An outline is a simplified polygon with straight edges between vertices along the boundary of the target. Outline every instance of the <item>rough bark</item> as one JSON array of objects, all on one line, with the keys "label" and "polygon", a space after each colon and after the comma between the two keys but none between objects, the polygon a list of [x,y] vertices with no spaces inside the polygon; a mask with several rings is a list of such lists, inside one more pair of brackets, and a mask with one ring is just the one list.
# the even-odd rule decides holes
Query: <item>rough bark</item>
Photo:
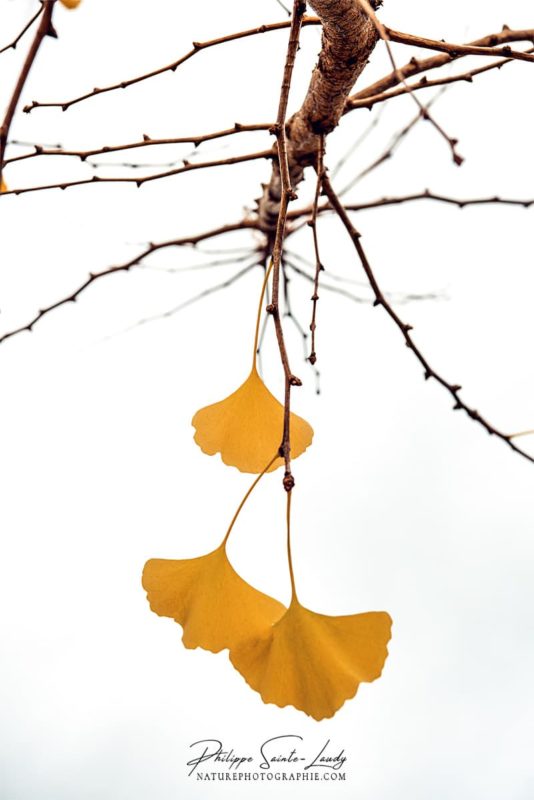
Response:
[{"label": "rough bark", "polygon": [[[375,26],[356,0],[312,0],[311,4],[323,25],[322,48],[302,106],[286,124],[289,172],[293,189],[300,183],[306,166],[312,165],[316,160],[321,135],[327,135],[336,127],[344,111],[346,100],[354,84],[366,65],[378,38]],[[279,164],[275,157],[270,182],[265,187],[258,204],[259,226],[266,231],[272,231],[276,226],[282,189]],[[373,2],[373,7],[379,6],[379,2]]]}]

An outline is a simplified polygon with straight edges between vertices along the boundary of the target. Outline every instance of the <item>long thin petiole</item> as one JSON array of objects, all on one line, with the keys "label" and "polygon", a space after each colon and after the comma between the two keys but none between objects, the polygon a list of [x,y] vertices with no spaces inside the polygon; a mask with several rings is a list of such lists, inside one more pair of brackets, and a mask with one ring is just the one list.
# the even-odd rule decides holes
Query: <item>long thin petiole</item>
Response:
[{"label": "long thin petiole", "polygon": [[236,521],[242,509],[255,488],[259,482],[279,456],[278,451],[265,467],[262,472],[258,475],[250,487],[241,501],[233,517],[221,546],[225,546]]},{"label": "long thin petiole", "polygon": [[290,530],[291,508],[291,499],[292,491],[288,491],[287,494],[286,519],[287,525],[287,546],[288,562],[291,584],[292,602],[298,602],[298,599],[296,591],[291,550],[291,534]]},{"label": "long thin petiole", "polygon": [[271,259],[269,267],[266,270],[260,295],[257,314],[255,332],[253,354],[253,369],[257,368],[256,367],[257,354],[258,346],[260,325],[263,307],[263,304],[268,282],[273,266],[273,260]]}]

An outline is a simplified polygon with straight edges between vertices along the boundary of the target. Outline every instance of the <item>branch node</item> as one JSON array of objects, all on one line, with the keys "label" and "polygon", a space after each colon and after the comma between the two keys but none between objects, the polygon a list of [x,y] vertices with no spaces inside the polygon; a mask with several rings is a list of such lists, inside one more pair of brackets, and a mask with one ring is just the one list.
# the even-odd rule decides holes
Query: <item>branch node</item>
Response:
[{"label": "branch node", "polygon": [[283,479],[283,485],[286,492],[290,492],[293,488],[295,484],[295,481],[292,474],[290,472],[286,472]]}]

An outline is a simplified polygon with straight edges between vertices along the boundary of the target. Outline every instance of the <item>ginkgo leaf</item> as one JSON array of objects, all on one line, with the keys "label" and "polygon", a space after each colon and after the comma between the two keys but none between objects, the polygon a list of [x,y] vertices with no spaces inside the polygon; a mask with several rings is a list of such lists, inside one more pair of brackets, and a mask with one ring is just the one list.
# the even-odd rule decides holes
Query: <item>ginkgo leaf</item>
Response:
[{"label": "ginkgo leaf", "polygon": [[[242,472],[259,473],[278,450],[281,444],[283,431],[284,407],[268,390],[254,366],[246,381],[233,393],[223,400],[198,410],[193,418],[192,423],[196,430],[194,439],[204,453],[211,455],[220,453],[224,464],[237,467]],[[300,456],[312,442],[313,430],[305,420],[292,413],[290,419],[291,459]],[[282,464],[283,460],[279,458],[274,461],[268,471],[272,471]]]},{"label": "ginkgo leaf", "polygon": [[354,696],[361,682],[370,682],[380,677],[387,654],[387,643],[391,637],[391,617],[385,612],[370,612],[347,616],[328,616],[312,612],[302,606],[294,596],[289,609],[269,630],[232,648],[230,652],[231,662],[254,690],[258,691],[265,703],[273,703],[281,707],[291,705],[318,720],[333,716],[346,700]]},{"label": "ginkgo leaf", "polygon": [[3,193],[8,191],[8,188],[3,178],[2,178],[0,182],[0,193]]},{"label": "ginkgo leaf", "polygon": [[78,7],[81,1],[82,0],[60,0],[60,1],[66,8],[70,9],[74,9]]},{"label": "ginkgo leaf", "polygon": [[224,543],[209,554],[197,558],[181,560],[150,559],[145,565],[142,580],[152,611],[161,616],[171,617],[183,627],[183,644],[188,648],[200,647],[213,652],[236,646],[244,639],[260,635],[285,613],[286,608],[276,600],[252,587],[238,575],[229,562]]}]

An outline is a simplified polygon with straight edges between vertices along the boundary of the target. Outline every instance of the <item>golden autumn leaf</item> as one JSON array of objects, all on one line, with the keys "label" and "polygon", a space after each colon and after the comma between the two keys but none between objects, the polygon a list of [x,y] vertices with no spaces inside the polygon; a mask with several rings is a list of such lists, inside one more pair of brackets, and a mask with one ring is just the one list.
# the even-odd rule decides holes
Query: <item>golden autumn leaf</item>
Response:
[{"label": "golden autumn leaf", "polygon": [[385,612],[370,612],[346,616],[327,616],[313,612],[303,607],[294,594],[290,607],[271,629],[232,648],[230,652],[231,662],[254,690],[258,691],[265,703],[273,703],[281,707],[291,705],[318,720],[333,716],[346,700],[354,696],[361,682],[372,682],[380,676],[387,656],[387,643],[391,637],[391,617]]},{"label": "golden autumn leaf", "polygon": [[66,8],[70,9],[74,9],[78,7],[81,1],[82,0],[60,0],[60,1]]},{"label": "golden autumn leaf", "polygon": [[[220,453],[224,464],[237,467],[241,472],[260,473],[266,464],[277,452],[282,440],[283,429],[284,407],[265,386],[254,365],[246,381],[234,392],[223,400],[198,410],[193,418],[192,423],[196,430],[194,439],[204,453],[211,455]],[[292,413],[290,419],[291,459],[295,458],[302,454],[312,442],[313,430],[305,420]],[[272,471],[283,463],[283,459],[278,458],[272,464],[268,471]]]},{"label": "golden autumn leaf", "polygon": [[183,627],[183,644],[188,648],[200,647],[213,652],[236,646],[244,639],[260,635],[285,613],[286,608],[281,603],[254,588],[240,577],[229,562],[224,543],[207,555],[191,559],[178,560],[151,559],[145,564],[142,580],[152,611],[161,616],[171,617]]},{"label": "golden autumn leaf", "polygon": [[0,182],[0,193],[3,193],[8,191],[8,188],[3,178],[2,178]]}]

